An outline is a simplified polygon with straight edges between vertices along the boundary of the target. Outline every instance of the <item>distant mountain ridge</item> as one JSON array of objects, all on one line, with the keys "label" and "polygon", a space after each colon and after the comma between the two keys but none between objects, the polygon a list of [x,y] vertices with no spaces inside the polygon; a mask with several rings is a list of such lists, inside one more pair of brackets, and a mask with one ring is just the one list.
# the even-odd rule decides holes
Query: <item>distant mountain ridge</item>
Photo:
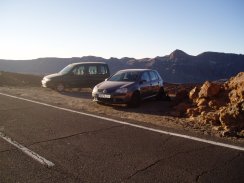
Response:
[{"label": "distant mountain ridge", "polygon": [[120,59],[111,57],[110,59],[105,59],[101,57],[90,56],[67,58],[41,58],[30,60],[6,60],[0,59],[0,71],[6,71],[11,72],[32,74],[41,75],[58,72],[64,67],[69,64],[77,62],[106,62],[109,66],[112,73],[122,69],[135,68],[149,68],[158,70],[161,75],[165,81],[169,82],[178,83],[198,83],[202,82],[206,80],[216,80],[223,79],[231,77],[244,70],[244,55],[240,54],[225,53],[211,52],[205,52],[198,55],[194,56],[188,54],[183,51],[177,49],[170,54],[162,57],[149,58],[139,59],[124,57]]}]

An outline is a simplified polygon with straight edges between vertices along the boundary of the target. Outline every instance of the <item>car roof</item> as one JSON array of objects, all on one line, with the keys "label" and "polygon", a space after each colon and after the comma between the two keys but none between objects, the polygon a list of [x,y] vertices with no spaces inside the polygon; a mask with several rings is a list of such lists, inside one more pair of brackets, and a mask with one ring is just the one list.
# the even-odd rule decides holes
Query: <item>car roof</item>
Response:
[{"label": "car roof", "polygon": [[121,70],[117,72],[128,72],[126,71],[130,72],[137,71],[141,72],[146,71],[155,71],[151,69],[123,69],[125,70]]},{"label": "car roof", "polygon": [[73,66],[80,65],[86,65],[90,64],[103,65],[108,65],[104,62],[77,62],[79,63],[75,63],[69,64]]}]

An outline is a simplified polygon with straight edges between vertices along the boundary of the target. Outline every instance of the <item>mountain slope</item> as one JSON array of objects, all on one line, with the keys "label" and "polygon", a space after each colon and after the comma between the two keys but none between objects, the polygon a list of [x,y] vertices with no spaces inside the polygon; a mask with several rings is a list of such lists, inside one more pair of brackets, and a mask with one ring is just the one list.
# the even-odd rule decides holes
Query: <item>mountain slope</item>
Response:
[{"label": "mountain slope", "polygon": [[12,72],[33,74],[42,75],[53,73],[57,72],[67,65],[71,63],[80,62],[106,62],[109,66],[112,73],[122,69],[133,68],[150,68],[158,70],[161,75],[165,81],[169,82],[182,83],[195,83],[202,82],[206,80],[215,80],[228,78],[235,75],[240,72],[244,70],[244,55],[222,53],[212,52],[205,52],[196,56],[192,56],[180,50],[176,50],[169,55],[161,57],[138,59],[131,58],[125,57],[120,59],[116,58],[104,59],[104,58],[92,56],[68,58],[41,58],[30,60],[0,60],[0,70],[5,71]]}]

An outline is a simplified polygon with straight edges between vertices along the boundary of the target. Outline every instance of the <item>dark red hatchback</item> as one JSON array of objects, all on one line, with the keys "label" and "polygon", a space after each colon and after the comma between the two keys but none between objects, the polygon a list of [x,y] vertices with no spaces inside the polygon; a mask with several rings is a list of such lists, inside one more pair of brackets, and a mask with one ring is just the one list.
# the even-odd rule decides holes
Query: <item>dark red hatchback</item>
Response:
[{"label": "dark red hatchback", "polygon": [[103,82],[96,85],[93,89],[92,95],[94,99],[94,101],[103,103],[122,104],[127,104],[135,107],[140,105],[140,101],[148,98],[155,97],[160,100],[165,95],[163,85],[163,80],[159,74],[156,70],[146,69],[128,69],[119,71]]}]

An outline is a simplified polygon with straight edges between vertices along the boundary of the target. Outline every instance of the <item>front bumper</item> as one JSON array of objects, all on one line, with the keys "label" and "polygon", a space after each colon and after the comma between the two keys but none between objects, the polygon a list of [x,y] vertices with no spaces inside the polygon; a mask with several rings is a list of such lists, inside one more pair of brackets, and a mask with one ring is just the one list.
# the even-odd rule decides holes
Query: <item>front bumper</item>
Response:
[{"label": "front bumper", "polygon": [[131,94],[121,94],[115,93],[111,94],[107,93],[109,94],[97,93],[92,93],[92,96],[94,100],[93,101],[105,103],[110,104],[125,104],[129,102],[131,98]]},{"label": "front bumper", "polygon": [[44,80],[41,81],[42,87],[45,87],[46,89],[47,85],[47,82]]},{"label": "front bumper", "polygon": [[41,82],[42,87],[49,88],[53,88],[53,83],[49,80],[43,79]]}]

